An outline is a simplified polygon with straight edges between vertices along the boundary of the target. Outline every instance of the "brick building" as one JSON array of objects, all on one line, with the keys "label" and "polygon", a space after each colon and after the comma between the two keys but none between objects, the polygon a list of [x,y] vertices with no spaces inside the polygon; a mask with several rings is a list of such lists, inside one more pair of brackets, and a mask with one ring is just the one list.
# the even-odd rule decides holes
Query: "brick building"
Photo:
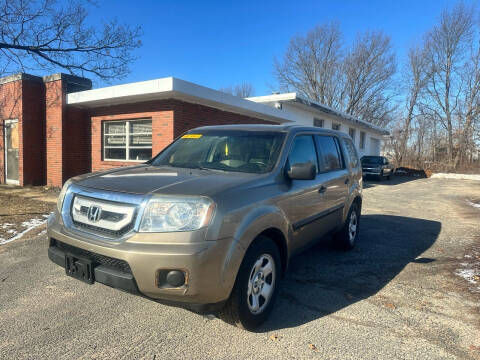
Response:
[{"label": "brick building", "polygon": [[301,101],[297,95],[243,99],[172,77],[95,89],[91,89],[91,81],[85,78],[62,74],[39,77],[26,74],[17,74],[0,79],[0,150],[3,154],[0,158],[0,183],[27,185],[45,185],[59,187],[69,178],[79,174],[143,162],[156,154],[185,131],[198,126],[222,124],[269,123],[275,124],[289,122],[312,125],[317,125],[319,116],[335,125],[345,124],[341,130],[351,131],[359,127],[359,133],[366,139],[378,140],[386,132],[367,123],[336,113],[316,103]]},{"label": "brick building", "polygon": [[168,78],[91,90],[91,81],[84,78],[63,74],[50,75],[42,78],[26,74],[19,74],[0,79],[0,107],[1,125],[0,148],[4,155],[0,157],[0,182],[23,185],[45,185],[59,187],[70,177],[83,173],[143,162],[156,154],[186,130],[203,125],[247,123],[280,123],[292,121],[289,116],[274,108],[259,104],[174,78]]}]

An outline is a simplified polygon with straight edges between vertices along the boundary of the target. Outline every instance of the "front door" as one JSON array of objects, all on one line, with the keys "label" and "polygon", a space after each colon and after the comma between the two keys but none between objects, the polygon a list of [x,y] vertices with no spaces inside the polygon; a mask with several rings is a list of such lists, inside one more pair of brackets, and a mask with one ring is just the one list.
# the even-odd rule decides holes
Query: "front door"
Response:
[{"label": "front door", "polygon": [[[285,196],[278,202],[278,206],[281,208],[288,218],[292,226],[293,234],[293,242],[291,248],[293,254],[302,250],[313,240],[318,238],[322,235],[320,223],[321,223],[320,215],[326,210],[321,179],[317,176],[312,180],[292,180],[286,185],[285,192]],[[289,164],[304,163],[313,163],[318,170],[317,156],[313,136],[309,135],[297,135],[294,140],[290,151],[288,160]]]},{"label": "front door", "polygon": [[18,120],[5,120],[4,133],[5,155],[5,179],[7,184],[19,184],[19,137]]}]

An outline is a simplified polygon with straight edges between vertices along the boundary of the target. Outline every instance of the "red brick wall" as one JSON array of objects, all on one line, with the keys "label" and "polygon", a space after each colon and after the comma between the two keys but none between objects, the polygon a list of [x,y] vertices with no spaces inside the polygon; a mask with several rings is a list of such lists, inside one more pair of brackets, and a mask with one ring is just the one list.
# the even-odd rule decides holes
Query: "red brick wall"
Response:
[{"label": "red brick wall", "polygon": [[176,138],[186,131],[196,127],[213,125],[234,124],[275,124],[275,123],[262,120],[241,115],[201,105],[177,101],[172,101],[174,112],[174,138]]},{"label": "red brick wall", "polygon": [[46,181],[48,186],[60,187],[66,179],[64,178],[63,153],[64,122],[65,100],[65,92],[62,90],[64,85],[62,79],[45,83],[45,105],[46,127]]},{"label": "red brick wall", "polygon": [[64,138],[63,145],[63,179],[64,181],[73,176],[90,172],[91,170],[91,129],[89,113],[84,110],[72,107],[67,107],[66,109],[63,133]]},{"label": "red brick wall", "polygon": [[22,101],[22,130],[23,154],[22,158],[23,170],[23,184],[40,185],[45,184],[45,128],[44,105],[44,84],[39,81],[23,80]]}]

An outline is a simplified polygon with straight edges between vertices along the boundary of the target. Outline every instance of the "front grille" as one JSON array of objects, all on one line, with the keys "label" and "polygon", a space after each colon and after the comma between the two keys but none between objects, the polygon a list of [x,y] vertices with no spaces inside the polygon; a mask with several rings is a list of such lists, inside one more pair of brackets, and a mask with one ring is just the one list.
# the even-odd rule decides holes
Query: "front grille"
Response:
[{"label": "front grille", "polygon": [[72,222],[77,226],[77,227],[104,235],[114,237],[119,237],[127,233],[134,228],[134,223],[131,223],[125,227],[117,231],[91,225],[75,221]]},{"label": "front grille", "polygon": [[127,273],[132,274],[129,264],[123,260],[113,258],[95,253],[64,243],[54,239],[51,239],[51,243],[50,246],[54,246],[63,252],[71,254],[75,256],[87,258],[101,265]]},{"label": "front grille", "polygon": [[74,197],[71,206],[71,220],[76,227],[99,235],[113,238],[117,238],[122,236],[130,231],[134,228],[135,221],[137,214],[137,205],[125,203],[115,202],[85,196],[76,194]]}]

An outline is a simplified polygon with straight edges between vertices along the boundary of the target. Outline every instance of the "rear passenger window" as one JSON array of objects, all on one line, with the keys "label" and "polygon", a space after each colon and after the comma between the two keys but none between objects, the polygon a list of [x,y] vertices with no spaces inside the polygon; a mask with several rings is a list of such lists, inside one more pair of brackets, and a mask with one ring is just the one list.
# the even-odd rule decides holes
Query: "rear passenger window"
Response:
[{"label": "rear passenger window", "polygon": [[330,136],[316,136],[319,152],[319,156],[323,166],[322,171],[331,171],[341,169],[343,168],[342,160],[337,141],[334,137]]},{"label": "rear passenger window", "polygon": [[347,150],[350,161],[349,161],[351,169],[352,168],[356,168],[359,164],[358,156],[354,144],[353,146],[353,142],[350,139],[344,138],[344,143]]},{"label": "rear passenger window", "polygon": [[308,135],[303,135],[295,137],[289,156],[289,164],[291,165],[299,163],[307,163],[309,162],[316,166],[316,169],[318,169],[317,156],[312,136]]}]

